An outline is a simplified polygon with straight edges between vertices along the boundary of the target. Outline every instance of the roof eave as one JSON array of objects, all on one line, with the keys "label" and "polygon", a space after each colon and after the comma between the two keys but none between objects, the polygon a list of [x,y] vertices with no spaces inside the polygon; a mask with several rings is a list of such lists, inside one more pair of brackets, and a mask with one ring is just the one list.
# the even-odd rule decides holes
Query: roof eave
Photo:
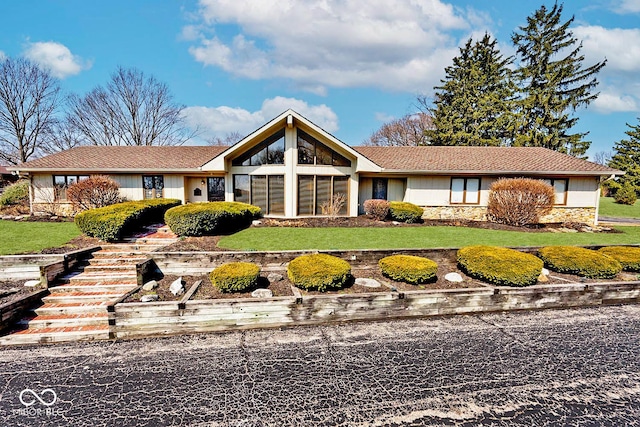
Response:
[{"label": "roof eave", "polygon": [[199,168],[184,168],[176,169],[170,168],[166,169],[160,168],[84,168],[23,168],[18,167],[9,168],[9,170],[21,173],[68,173],[72,172],[77,173],[90,173],[88,174],[105,173],[133,174],[144,173],[202,173],[203,171]]},{"label": "roof eave", "polygon": [[393,174],[429,175],[519,175],[527,175],[546,176],[555,175],[588,176],[619,176],[624,175],[624,172],[616,170],[612,171],[563,171],[559,170],[555,171],[537,171],[515,170],[436,170],[422,170],[400,169],[383,169],[379,172]]}]

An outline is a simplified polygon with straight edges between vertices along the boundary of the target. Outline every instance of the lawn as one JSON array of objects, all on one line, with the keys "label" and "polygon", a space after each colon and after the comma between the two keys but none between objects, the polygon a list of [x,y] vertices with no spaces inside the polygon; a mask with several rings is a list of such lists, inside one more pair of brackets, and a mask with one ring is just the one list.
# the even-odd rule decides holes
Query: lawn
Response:
[{"label": "lawn", "polygon": [[73,222],[20,222],[0,220],[0,255],[14,254],[36,252],[46,248],[62,246],[70,240],[80,235],[80,232]]},{"label": "lawn", "polygon": [[292,228],[276,227],[250,228],[221,239],[218,246],[225,249],[267,251],[292,250],[396,249],[405,248],[448,248],[479,244],[514,247],[525,246],[574,245],[640,244],[640,227],[616,227],[623,233],[574,233],[528,232],[493,230],[461,227],[425,226],[426,227],[348,228]]},{"label": "lawn", "polygon": [[603,197],[600,199],[599,210],[599,216],[617,217],[624,218],[640,218],[640,204],[638,201],[632,206],[620,204],[615,203],[613,198],[609,197]]}]

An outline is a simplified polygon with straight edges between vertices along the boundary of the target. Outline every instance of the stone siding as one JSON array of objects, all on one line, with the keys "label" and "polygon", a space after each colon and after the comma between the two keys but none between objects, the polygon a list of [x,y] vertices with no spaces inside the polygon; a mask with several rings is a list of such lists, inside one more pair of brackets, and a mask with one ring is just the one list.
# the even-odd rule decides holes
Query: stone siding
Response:
[{"label": "stone siding", "polygon": [[[439,206],[437,207],[423,207],[424,212],[422,218],[424,219],[447,220],[460,220],[483,221],[487,220],[487,206]],[[584,223],[590,225],[595,225],[596,213],[595,208],[582,208],[554,207],[551,213],[541,218],[541,223],[551,223],[574,222]]]}]

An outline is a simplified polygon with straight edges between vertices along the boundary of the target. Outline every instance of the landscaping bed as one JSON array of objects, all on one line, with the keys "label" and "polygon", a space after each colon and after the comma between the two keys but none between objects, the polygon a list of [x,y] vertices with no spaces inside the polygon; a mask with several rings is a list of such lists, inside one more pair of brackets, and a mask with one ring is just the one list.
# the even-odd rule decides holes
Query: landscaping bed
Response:
[{"label": "landscaping bed", "polygon": [[24,284],[27,280],[13,280],[9,281],[0,281],[0,306],[18,300],[31,293],[38,290],[45,289],[41,286],[37,287],[25,287]]}]

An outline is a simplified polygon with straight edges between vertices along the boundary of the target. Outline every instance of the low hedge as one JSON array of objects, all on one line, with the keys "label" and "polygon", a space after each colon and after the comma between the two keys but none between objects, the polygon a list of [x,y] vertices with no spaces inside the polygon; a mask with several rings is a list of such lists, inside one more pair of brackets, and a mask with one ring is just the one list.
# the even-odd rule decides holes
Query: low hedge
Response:
[{"label": "low hedge", "polygon": [[222,292],[241,292],[251,288],[257,286],[260,271],[260,267],[254,263],[242,262],[231,262],[223,265],[214,269],[210,274],[212,285]]},{"label": "low hedge", "polygon": [[389,203],[389,214],[391,218],[396,221],[410,223],[416,223],[421,221],[422,216],[424,212],[422,208],[412,203],[394,201]]},{"label": "low hedge", "polygon": [[412,284],[420,284],[435,281],[437,278],[437,263],[427,258],[408,255],[392,255],[379,260],[378,264],[383,275],[397,281],[406,282]]},{"label": "low hedge", "polygon": [[0,196],[0,207],[24,203],[28,202],[29,194],[29,180],[20,180],[6,187]]},{"label": "low hedge", "polygon": [[237,202],[207,202],[205,203],[194,203],[175,207],[167,211],[164,216],[165,222],[176,235],[183,236],[197,236],[227,234],[249,226],[252,220],[261,217],[261,212],[260,208],[249,204]]},{"label": "low hedge", "polygon": [[622,269],[622,265],[618,261],[611,257],[597,251],[578,247],[568,246],[550,246],[539,249],[538,254],[548,268],[561,273],[575,274],[581,276],[589,278],[614,278]]},{"label": "low hedge", "polygon": [[622,266],[624,271],[636,272],[640,272],[640,247],[617,246],[619,247],[603,247],[597,251],[611,257],[618,261]]},{"label": "low hedge", "polygon": [[312,254],[308,255],[303,255],[294,259],[290,262],[287,270],[289,279],[298,287],[308,290],[312,290],[325,291],[333,289],[341,289],[347,284],[351,277],[351,269],[349,263],[339,258],[325,254]]},{"label": "low hedge", "polygon": [[180,205],[181,201],[177,199],[153,199],[151,200],[133,201],[116,204],[100,208],[92,209],[79,213],[75,218],[75,222],[79,229],[86,235],[98,238],[104,241],[113,241],[121,239],[124,234],[144,225],[160,222],[162,222],[164,213],[172,207]]},{"label": "low hedge", "polygon": [[461,248],[457,253],[457,261],[459,266],[467,275],[496,285],[519,287],[532,285],[536,283],[543,267],[543,261],[533,255],[506,248],[478,245]]}]

